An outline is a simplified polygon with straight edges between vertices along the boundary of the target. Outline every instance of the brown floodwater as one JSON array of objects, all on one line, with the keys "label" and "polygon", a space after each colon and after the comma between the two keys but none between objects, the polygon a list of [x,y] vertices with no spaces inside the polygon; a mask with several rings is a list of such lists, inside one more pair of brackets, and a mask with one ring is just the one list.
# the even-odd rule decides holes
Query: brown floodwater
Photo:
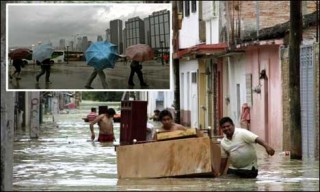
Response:
[{"label": "brown floodwater", "polygon": [[[278,150],[273,157],[268,156],[260,146],[257,146],[259,173],[257,179],[244,179],[228,177],[224,176],[216,178],[173,178],[151,179],[117,179],[116,153],[112,144],[103,144],[90,141],[90,135],[89,124],[82,121],[82,118],[89,112],[91,107],[96,107],[100,105],[108,105],[108,103],[88,102],[82,102],[80,109],[67,110],[68,114],[61,114],[44,116],[44,122],[41,127],[40,138],[36,140],[30,140],[27,134],[22,132],[17,132],[16,140],[14,144],[13,191],[139,191],[143,190],[156,191],[258,191],[319,191],[319,161],[305,159],[302,161],[292,160],[287,156],[282,156]],[[115,123],[116,145],[119,141],[119,124]],[[97,125],[94,132],[98,132]],[[120,106],[113,106],[117,108]]]}]

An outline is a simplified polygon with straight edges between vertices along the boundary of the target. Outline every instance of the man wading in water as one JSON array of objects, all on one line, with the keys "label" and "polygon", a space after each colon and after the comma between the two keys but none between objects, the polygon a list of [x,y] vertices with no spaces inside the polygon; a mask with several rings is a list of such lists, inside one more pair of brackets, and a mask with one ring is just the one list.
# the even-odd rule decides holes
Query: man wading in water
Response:
[{"label": "man wading in water", "polygon": [[98,116],[95,120],[90,123],[91,138],[92,142],[95,138],[94,127],[93,127],[95,123],[98,123],[99,129],[99,134],[98,141],[101,142],[111,142],[115,141],[115,139],[113,129],[113,116],[115,115],[115,111],[113,108],[109,108],[105,114],[102,114]]}]

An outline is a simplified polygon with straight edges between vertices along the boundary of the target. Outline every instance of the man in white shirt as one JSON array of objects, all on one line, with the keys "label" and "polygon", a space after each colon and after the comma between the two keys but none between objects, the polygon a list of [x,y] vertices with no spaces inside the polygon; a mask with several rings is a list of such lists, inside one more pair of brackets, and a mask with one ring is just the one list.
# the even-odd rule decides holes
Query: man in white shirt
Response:
[{"label": "man in white shirt", "polygon": [[228,117],[223,117],[219,123],[222,130],[225,135],[221,142],[221,158],[220,173],[217,174],[220,175],[224,172],[227,164],[227,158],[230,158],[230,165],[228,169],[227,174],[233,174],[245,178],[255,178],[258,174],[257,158],[255,149],[253,144],[257,143],[264,147],[269,155],[274,156],[275,150],[271,147],[264,141],[255,134],[245,129],[235,128],[232,120]]}]

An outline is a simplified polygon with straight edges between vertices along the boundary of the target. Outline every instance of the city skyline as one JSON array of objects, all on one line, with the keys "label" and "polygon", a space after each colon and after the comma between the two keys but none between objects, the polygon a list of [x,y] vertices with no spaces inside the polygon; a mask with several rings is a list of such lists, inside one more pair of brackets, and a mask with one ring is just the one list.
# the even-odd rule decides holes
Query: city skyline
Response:
[{"label": "city skyline", "polygon": [[[46,43],[51,42],[54,46],[58,46],[60,39],[65,39],[66,44],[71,41],[75,41],[79,37],[87,36],[88,40],[95,41],[100,34],[105,41],[105,30],[110,27],[109,25],[111,20],[118,19],[125,21],[133,17],[138,17],[143,18],[147,17],[154,12],[166,9],[171,10],[170,4],[150,4],[122,3],[114,4],[110,3],[106,4],[45,4],[19,4],[9,4],[7,8],[8,19],[7,22],[8,29],[7,33],[8,45],[10,47],[30,47],[39,43]],[[76,11],[69,11],[71,10],[78,10]]]}]

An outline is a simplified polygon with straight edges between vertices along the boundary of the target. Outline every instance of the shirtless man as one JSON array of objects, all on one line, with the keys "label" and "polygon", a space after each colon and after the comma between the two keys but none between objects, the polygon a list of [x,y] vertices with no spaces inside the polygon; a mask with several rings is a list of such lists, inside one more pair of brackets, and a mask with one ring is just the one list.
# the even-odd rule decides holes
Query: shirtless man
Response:
[{"label": "shirtless man", "polygon": [[182,130],[186,130],[186,128],[180,124],[175,123],[173,122],[173,118],[171,112],[167,110],[164,110],[160,112],[159,117],[160,122],[161,120],[162,125],[161,129],[165,131],[171,131]]},{"label": "shirtless man", "polygon": [[98,141],[101,142],[111,142],[115,141],[115,139],[113,131],[113,116],[115,115],[115,111],[113,108],[109,108],[107,111],[107,113],[99,115],[95,120],[90,123],[91,137],[92,141],[95,139],[95,135],[93,127],[95,123],[98,123],[99,129],[99,134]]}]

